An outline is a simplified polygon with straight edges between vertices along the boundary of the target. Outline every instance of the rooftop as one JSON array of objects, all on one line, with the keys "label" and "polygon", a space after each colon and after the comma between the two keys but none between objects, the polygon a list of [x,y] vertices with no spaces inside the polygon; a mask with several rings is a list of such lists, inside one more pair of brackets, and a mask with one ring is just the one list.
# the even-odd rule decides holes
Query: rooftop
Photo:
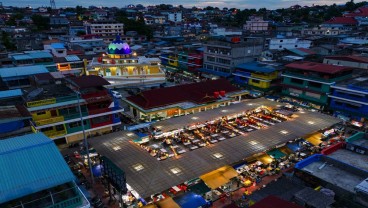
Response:
[{"label": "rooftop", "polygon": [[35,65],[33,66],[23,66],[4,68],[0,68],[0,75],[2,78],[11,79],[15,79],[19,76],[27,76],[36,74],[45,73],[49,72],[45,66],[41,65]]},{"label": "rooftop", "polygon": [[106,85],[110,85],[110,83],[103,78],[99,76],[91,75],[87,76],[82,76],[70,78],[71,83],[81,89],[93,87],[97,87]]},{"label": "rooftop", "polygon": [[43,85],[39,87],[29,89],[26,93],[25,100],[28,101],[42,100],[50,98],[55,98],[69,96],[71,95],[76,96],[76,94],[68,87],[64,84],[51,84],[47,85]]},{"label": "rooftop", "polygon": [[301,200],[311,206],[315,208],[324,208],[328,207],[336,201],[332,198],[334,197],[329,197],[323,193],[319,191],[317,191],[309,187],[307,187],[295,194],[295,197],[299,200]]},{"label": "rooftop", "polygon": [[313,62],[304,61],[300,61],[298,62],[294,62],[286,65],[285,67],[290,68],[298,69],[302,70],[318,72],[322,73],[333,74],[340,73],[346,71],[352,70],[352,68],[350,67],[339,66],[326,64]]},{"label": "rooftop", "polygon": [[36,52],[32,52],[21,54],[12,55],[12,58],[15,60],[24,60],[31,59],[48,58],[53,58],[53,56],[48,52],[42,51],[38,51]]},{"label": "rooftop", "polygon": [[352,25],[356,25],[359,23],[352,17],[334,17],[329,20],[323,23],[324,24],[341,24]]},{"label": "rooftop", "polygon": [[200,104],[206,103],[218,100],[219,99],[214,97],[214,92],[224,91],[227,93],[236,91],[240,91],[240,89],[234,86],[228,81],[224,79],[220,79],[216,80],[211,80],[209,81],[183,85],[156,89],[144,91],[137,95],[127,97],[127,100],[135,104],[144,109],[148,109],[153,108],[160,107],[183,102],[188,101]]},{"label": "rooftop", "polygon": [[1,175],[0,180],[0,204],[12,200],[62,184],[73,181],[74,177],[58,149],[52,140],[47,137],[42,133],[36,133],[7,139],[5,140],[0,140],[0,171]]},{"label": "rooftop", "polygon": [[257,62],[249,62],[251,63],[246,63],[240,64],[236,66],[236,69],[245,70],[255,72],[267,73],[271,73],[278,70],[281,70],[281,66],[278,64],[272,64]]},{"label": "rooftop", "polygon": [[332,88],[336,87],[341,88],[345,88],[358,91],[363,91],[368,92],[368,74],[363,74],[365,75],[359,75],[359,77],[357,77],[349,79],[344,80],[340,82],[337,82],[334,86],[333,84]]},{"label": "rooftop", "polygon": [[346,140],[347,143],[350,143],[363,148],[368,149],[368,134],[367,134],[363,132],[359,132],[355,134],[347,139]]},{"label": "rooftop", "polygon": [[[93,147],[102,155],[107,157],[126,173],[127,183],[144,198],[167,189],[180,183],[200,176],[223,166],[239,162],[245,158],[257,153],[263,152],[276,146],[316,131],[322,128],[331,126],[341,121],[339,119],[319,113],[311,112],[297,112],[295,118],[264,129],[238,136],[237,137],[204,147],[199,151],[191,151],[166,160],[160,161],[153,157],[145,150],[131,141],[140,138],[133,133],[128,131],[118,132],[98,137],[92,138],[90,141]],[[164,130],[172,128],[179,119],[187,120],[192,120],[192,115],[179,117],[175,120],[171,119],[166,121],[172,123],[171,127]],[[215,115],[220,109],[205,111]],[[212,155],[219,153],[224,156],[219,159]],[[305,125],[309,121],[314,121],[314,125]],[[190,124],[178,126],[179,129]],[[284,130],[281,134],[280,130]],[[139,165],[139,169],[135,168]],[[242,113],[242,110],[237,111]]]},{"label": "rooftop", "polygon": [[346,17],[367,17],[368,15],[368,7],[361,7],[357,9],[353,12],[346,14],[343,15]]},{"label": "rooftop", "polygon": [[363,155],[346,149],[340,149],[328,155],[330,157],[337,160],[361,169],[368,172],[368,157],[367,155]]},{"label": "rooftop", "polygon": [[295,48],[293,49],[288,49],[290,52],[291,50],[291,52],[303,57],[317,54],[315,52],[309,49],[303,48]]},{"label": "rooftop", "polygon": [[364,63],[368,63],[368,57],[360,56],[328,56],[324,58],[327,59],[338,60],[345,61],[353,62]]},{"label": "rooftop", "polygon": [[336,160],[330,157],[318,154],[315,154],[306,159],[302,161],[297,163],[295,167],[316,177],[325,181],[348,191],[354,193],[354,187],[360,183],[368,177],[368,172],[341,161]]},{"label": "rooftop", "polygon": [[15,90],[10,90],[0,91],[0,99],[4,99],[9,98],[21,96],[23,95],[23,93],[21,89],[13,89]]}]

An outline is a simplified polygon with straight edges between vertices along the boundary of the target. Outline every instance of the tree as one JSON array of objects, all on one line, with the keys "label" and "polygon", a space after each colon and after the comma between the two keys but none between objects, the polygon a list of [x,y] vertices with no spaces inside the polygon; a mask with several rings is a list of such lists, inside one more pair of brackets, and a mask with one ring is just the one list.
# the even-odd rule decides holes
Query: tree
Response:
[{"label": "tree", "polygon": [[9,34],[4,31],[2,31],[1,36],[1,43],[4,45],[7,50],[15,50],[17,49],[15,45],[11,42]]},{"label": "tree", "polygon": [[40,15],[32,15],[31,20],[32,18],[33,23],[37,28],[38,31],[45,30],[49,29],[50,27],[50,19],[48,17],[44,17]]},{"label": "tree", "polygon": [[349,11],[353,11],[355,8],[355,4],[353,0],[351,0],[345,4],[345,9]]},{"label": "tree", "polygon": [[139,34],[142,35],[146,35],[148,39],[151,39],[153,36],[153,32],[151,28],[145,24],[143,14],[141,13],[138,14],[138,19],[136,20],[130,19],[129,20],[125,11],[120,10],[115,13],[116,20],[121,23],[124,23],[124,30],[127,31],[135,31]]}]

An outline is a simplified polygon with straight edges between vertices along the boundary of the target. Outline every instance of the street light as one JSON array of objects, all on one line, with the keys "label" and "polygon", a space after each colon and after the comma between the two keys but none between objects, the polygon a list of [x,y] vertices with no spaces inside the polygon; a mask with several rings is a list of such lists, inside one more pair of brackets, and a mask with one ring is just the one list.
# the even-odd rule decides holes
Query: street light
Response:
[{"label": "street light", "polygon": [[81,110],[80,100],[79,95],[80,97],[80,91],[73,91],[77,94],[78,106],[80,116],[81,126],[82,126],[83,138],[84,145],[86,149],[88,164],[90,172],[91,177],[91,181],[93,185],[94,183],[94,179],[93,175],[91,162],[89,152],[89,148],[85,132],[84,121],[83,123],[83,118]]}]

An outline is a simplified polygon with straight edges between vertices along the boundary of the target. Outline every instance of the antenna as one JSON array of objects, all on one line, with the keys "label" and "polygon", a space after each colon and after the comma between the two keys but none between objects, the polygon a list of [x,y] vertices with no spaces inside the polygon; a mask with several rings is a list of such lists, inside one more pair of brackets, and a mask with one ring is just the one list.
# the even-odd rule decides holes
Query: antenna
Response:
[{"label": "antenna", "polygon": [[56,10],[56,7],[55,0],[50,0],[51,9],[54,10]]}]

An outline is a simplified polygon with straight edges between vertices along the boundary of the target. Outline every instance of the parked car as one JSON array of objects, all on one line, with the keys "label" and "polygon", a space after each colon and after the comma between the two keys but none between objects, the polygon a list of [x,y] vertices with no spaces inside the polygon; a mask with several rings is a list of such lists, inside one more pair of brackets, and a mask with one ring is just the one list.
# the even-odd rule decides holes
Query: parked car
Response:
[{"label": "parked car", "polygon": [[122,96],[119,92],[115,91],[111,91],[113,96],[116,98],[120,99],[121,97],[122,99]]}]

